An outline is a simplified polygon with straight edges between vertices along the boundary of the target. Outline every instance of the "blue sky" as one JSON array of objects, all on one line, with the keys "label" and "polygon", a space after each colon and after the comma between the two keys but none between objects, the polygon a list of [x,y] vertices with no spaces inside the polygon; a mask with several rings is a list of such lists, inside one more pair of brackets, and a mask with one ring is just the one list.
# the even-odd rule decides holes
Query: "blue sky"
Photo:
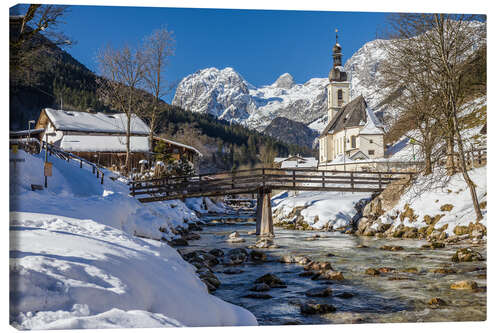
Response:
[{"label": "blue sky", "polygon": [[273,83],[282,73],[288,72],[294,76],[296,83],[303,83],[313,77],[326,77],[331,66],[331,49],[335,40],[334,28],[339,28],[339,40],[343,48],[344,62],[365,43],[376,38],[378,33],[384,30],[386,13],[292,11],[167,8],[84,6],[70,6],[70,12],[64,17],[65,25],[61,28],[78,43],[67,50],[73,56],[93,71],[98,71],[95,56],[98,49],[109,43],[118,46],[126,42],[133,44],[138,43],[155,29],[165,25],[174,32],[176,40],[176,50],[167,72],[170,81],[176,81],[200,69],[211,67],[223,68],[232,67],[251,83],[257,86]]}]

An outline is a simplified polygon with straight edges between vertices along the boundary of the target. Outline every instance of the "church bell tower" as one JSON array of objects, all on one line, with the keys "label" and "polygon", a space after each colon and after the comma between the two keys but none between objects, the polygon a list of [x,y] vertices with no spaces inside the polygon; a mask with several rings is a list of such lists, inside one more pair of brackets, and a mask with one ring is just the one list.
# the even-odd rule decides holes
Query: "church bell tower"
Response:
[{"label": "church bell tower", "polygon": [[328,123],[332,120],[343,105],[349,103],[350,99],[350,85],[347,79],[347,73],[342,70],[342,58],[341,47],[338,41],[338,30],[335,28],[336,36],[336,42],[333,48],[333,66],[329,74],[329,83],[327,87],[328,97],[327,109],[328,111]]}]

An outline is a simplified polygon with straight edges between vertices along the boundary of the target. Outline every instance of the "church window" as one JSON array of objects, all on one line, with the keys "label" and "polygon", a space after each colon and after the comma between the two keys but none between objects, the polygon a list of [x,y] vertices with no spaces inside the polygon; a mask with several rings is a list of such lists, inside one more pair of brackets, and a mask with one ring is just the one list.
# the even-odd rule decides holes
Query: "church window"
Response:
[{"label": "church window", "polygon": [[368,154],[370,155],[374,155],[375,151],[373,150],[368,150]]},{"label": "church window", "polygon": [[338,98],[339,104],[342,104],[343,96],[343,92],[340,88],[338,91]]},{"label": "church window", "polygon": [[352,135],[351,138],[351,148],[354,148],[352,149],[356,148],[356,136]]},{"label": "church window", "polygon": [[369,143],[373,143],[373,140],[371,139],[370,138]]}]

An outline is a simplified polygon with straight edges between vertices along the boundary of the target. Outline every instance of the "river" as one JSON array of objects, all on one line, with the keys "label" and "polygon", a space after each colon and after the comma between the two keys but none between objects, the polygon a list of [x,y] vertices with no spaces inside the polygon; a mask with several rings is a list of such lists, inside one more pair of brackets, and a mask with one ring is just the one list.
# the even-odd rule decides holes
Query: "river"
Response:
[{"label": "river", "polygon": [[[222,285],[213,293],[222,299],[250,310],[257,318],[260,325],[410,322],[445,321],[480,321],[486,319],[486,261],[455,263],[450,260],[455,251],[465,245],[447,245],[443,248],[431,250],[420,249],[426,240],[378,239],[374,237],[362,237],[335,232],[321,232],[290,230],[275,228],[275,243],[280,247],[275,249],[258,249],[267,253],[267,261],[262,263],[246,262],[236,267],[244,272],[230,275],[222,272],[228,268],[218,264],[212,268]],[[255,223],[249,215],[227,216],[203,216],[208,225],[199,232],[201,238],[192,242],[182,251],[221,249],[226,252],[231,249],[255,244],[257,236],[247,234],[255,230]],[[302,265],[279,263],[279,258],[285,255],[302,255],[316,261],[329,261],[335,270],[343,273],[345,281],[322,281],[298,276],[304,269]],[[287,288],[274,288],[267,292],[273,297],[268,299],[245,298],[256,279],[267,273],[273,273],[286,283]],[[338,309],[332,313],[320,315],[301,315],[299,304],[307,301],[332,304]],[[449,285],[458,280],[475,280],[480,287],[475,290],[452,290]],[[317,298],[306,297],[305,291],[317,287],[325,287],[327,284],[333,291],[332,296]],[[365,273],[366,268],[394,267],[394,272],[373,276]],[[237,230],[246,242],[233,244],[226,242],[228,235]],[[446,305],[435,307],[429,306],[429,300],[436,297],[445,301]],[[439,274],[431,271],[437,268],[452,268],[456,274]],[[401,251],[386,251],[379,248],[385,245],[396,245],[404,247]],[[486,258],[486,247],[482,245],[473,248]],[[320,235],[314,240],[310,240],[312,235]],[[237,218],[239,222],[228,223]]]}]

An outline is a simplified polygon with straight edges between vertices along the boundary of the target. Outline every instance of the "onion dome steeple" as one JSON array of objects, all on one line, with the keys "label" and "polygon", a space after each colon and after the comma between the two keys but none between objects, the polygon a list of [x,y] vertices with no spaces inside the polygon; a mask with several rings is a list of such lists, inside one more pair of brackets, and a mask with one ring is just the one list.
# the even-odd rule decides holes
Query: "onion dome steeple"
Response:
[{"label": "onion dome steeple", "polygon": [[333,52],[333,67],[330,71],[329,76],[329,80],[330,82],[337,81],[346,81],[347,79],[347,74],[338,67],[342,67],[342,55],[341,50],[342,50],[340,45],[338,42],[338,29],[335,29],[336,35],[336,42],[332,50]]}]

